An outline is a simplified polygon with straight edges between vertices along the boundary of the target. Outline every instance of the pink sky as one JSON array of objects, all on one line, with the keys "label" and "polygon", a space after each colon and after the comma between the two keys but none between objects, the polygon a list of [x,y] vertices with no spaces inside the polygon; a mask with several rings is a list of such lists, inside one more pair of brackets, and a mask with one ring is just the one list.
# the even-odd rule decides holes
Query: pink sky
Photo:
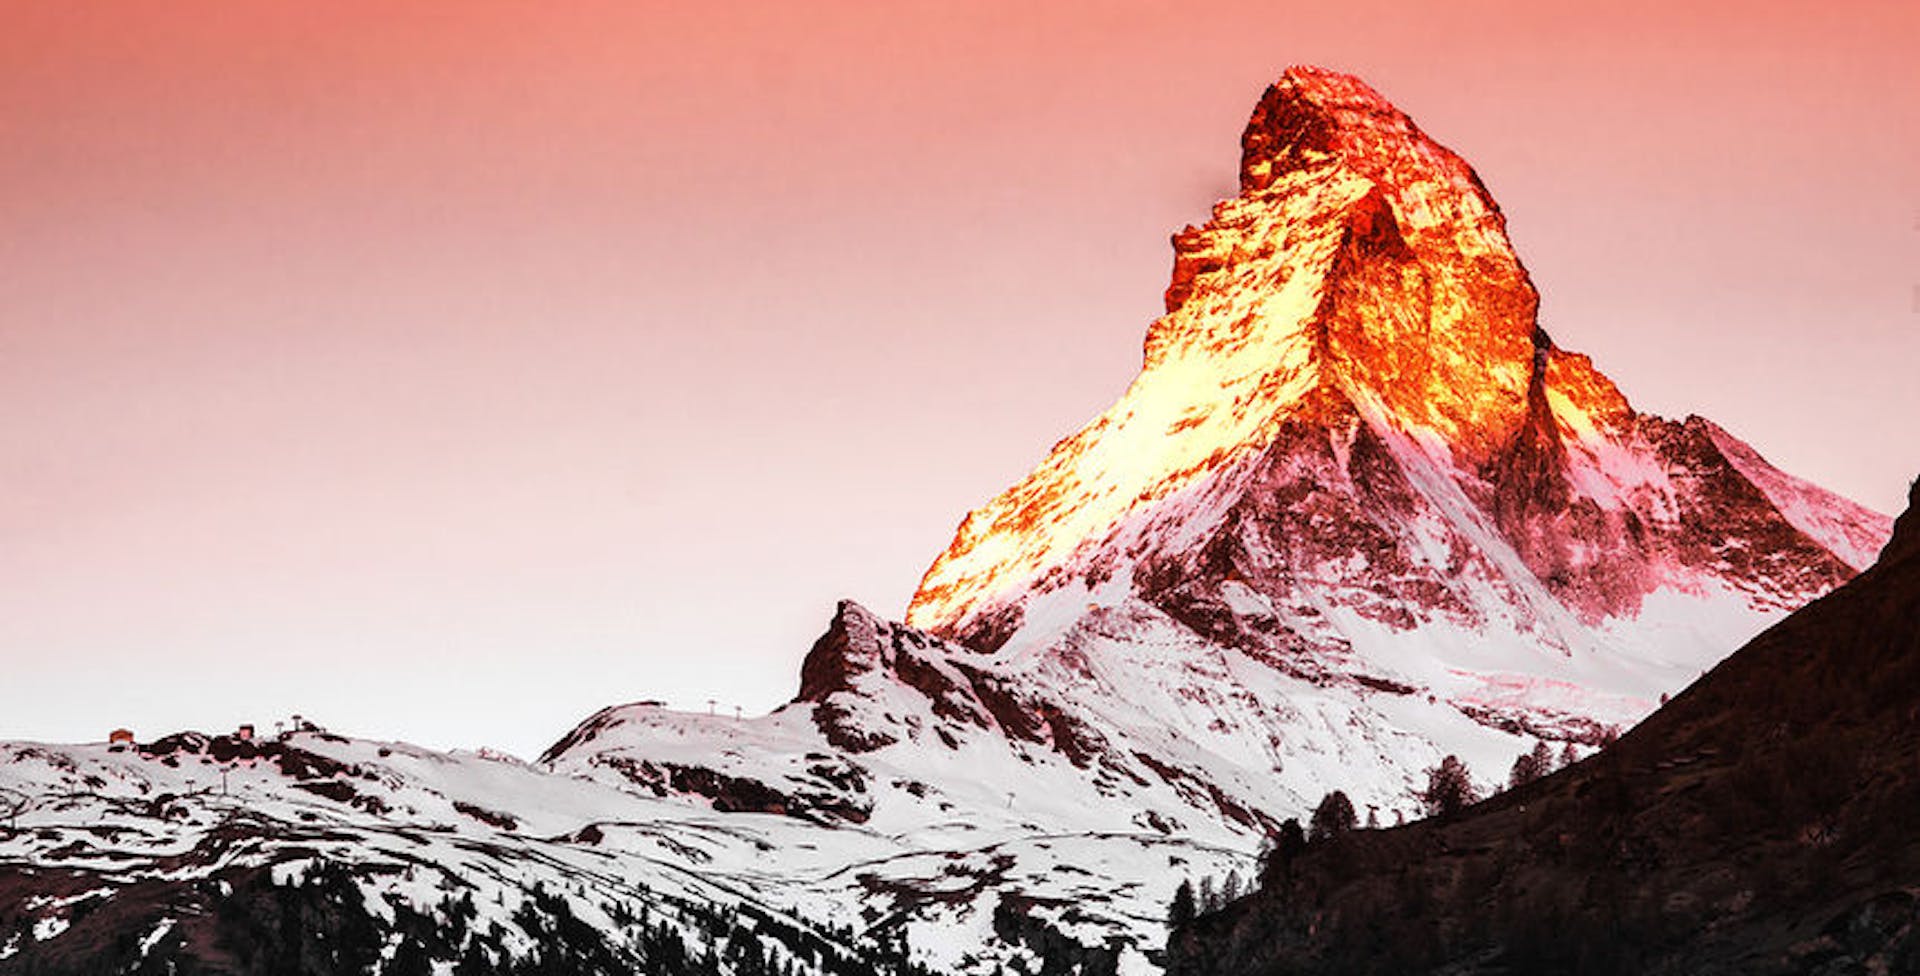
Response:
[{"label": "pink sky", "polygon": [[800,657],[844,595],[894,617],[964,512],[1003,487],[1125,387],[1167,281],[1170,234],[1233,189],[1239,129],[1263,86],[1292,62],[1360,73],[1481,171],[1543,293],[1543,323],[1563,346],[1590,353],[1643,410],[1711,415],[1786,469],[1890,511],[1920,468],[1920,9],[1913,4],[1452,3],[1102,3],[1083,6],[925,1],[866,4],[38,4],[11,10],[0,50],[0,656],[0,738],[96,739],[117,724],[148,734],[304,713],[358,734],[535,752],[599,705],[641,698],[766,708],[791,694]]}]

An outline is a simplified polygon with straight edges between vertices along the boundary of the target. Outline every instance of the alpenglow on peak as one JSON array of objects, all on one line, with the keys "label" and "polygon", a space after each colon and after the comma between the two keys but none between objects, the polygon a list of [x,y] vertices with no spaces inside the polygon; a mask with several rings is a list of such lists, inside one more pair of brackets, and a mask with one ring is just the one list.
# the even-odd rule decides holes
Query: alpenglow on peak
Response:
[{"label": "alpenglow on peak", "polygon": [[[1824,591],[1863,564],[1886,519],[1777,472],[1727,433],[1703,421],[1684,426],[1639,414],[1586,357],[1557,348],[1537,321],[1538,294],[1507,236],[1504,215],[1471,167],[1356,77],[1296,66],[1263,93],[1241,138],[1240,194],[1215,206],[1210,221],[1174,234],[1174,264],[1163,315],[1148,327],[1141,372],[1116,404],[1056,447],[1032,474],[966,517],[949,548],[931,565],[909,607],[908,623],[989,650],[1041,616],[1054,620],[1158,586],[1210,544],[1218,562],[1245,535],[1250,489],[1269,482],[1277,464],[1300,464],[1298,431],[1311,430],[1349,469],[1356,438],[1383,443],[1424,507],[1448,512],[1451,540],[1485,558],[1497,588],[1544,589],[1563,605],[1530,615],[1594,620],[1637,613],[1645,596],[1669,584],[1698,590],[1693,570],[1713,570],[1713,542],[1665,536],[1687,526],[1685,495],[1700,478],[1672,478],[1674,464],[1707,456],[1729,479],[1720,493],[1762,503],[1795,537],[1773,539],[1781,552],[1725,574],[1769,605]],[[1362,584],[1305,564],[1281,572],[1242,551],[1245,564],[1213,567],[1247,582],[1261,576],[1282,600],[1301,578]],[[1472,604],[1486,595],[1461,593],[1450,557],[1412,542],[1396,548],[1433,574],[1434,599]],[[1338,483],[1313,483],[1322,506],[1343,492],[1365,514],[1371,502]]]}]

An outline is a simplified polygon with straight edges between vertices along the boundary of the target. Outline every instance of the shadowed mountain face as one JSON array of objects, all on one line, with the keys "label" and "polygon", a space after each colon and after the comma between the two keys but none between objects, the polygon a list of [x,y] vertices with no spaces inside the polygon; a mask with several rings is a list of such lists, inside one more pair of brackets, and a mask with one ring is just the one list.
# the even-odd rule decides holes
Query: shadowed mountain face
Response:
[{"label": "shadowed mountain face", "polygon": [[1920,481],[1908,507],[1875,567],[1756,638],[1605,752],[1567,770],[1454,815],[1398,829],[1349,833],[1270,867],[1262,890],[1175,933],[1170,969],[1175,974],[1541,973],[1920,973],[1920,588]]}]

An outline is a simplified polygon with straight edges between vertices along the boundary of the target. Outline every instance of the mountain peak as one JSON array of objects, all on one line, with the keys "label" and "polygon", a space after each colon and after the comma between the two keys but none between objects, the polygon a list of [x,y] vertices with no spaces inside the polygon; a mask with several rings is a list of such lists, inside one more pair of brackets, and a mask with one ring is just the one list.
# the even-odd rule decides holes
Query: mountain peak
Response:
[{"label": "mountain peak", "polygon": [[[1332,585],[1346,602],[1385,584],[1365,576],[1369,561],[1420,579],[1406,612],[1375,611],[1411,626],[1436,614],[1475,622],[1507,614],[1546,645],[1565,648],[1581,627],[1637,614],[1646,596],[1665,587],[1697,595],[1732,587],[1754,609],[1771,613],[1841,582],[1886,538],[1886,519],[1776,471],[1748,447],[1711,424],[1679,424],[1640,414],[1587,357],[1558,348],[1537,321],[1538,293],[1507,236],[1504,216],[1473,169],[1365,83],[1334,71],[1296,66],[1264,91],[1241,140],[1241,193],[1215,206],[1208,222],[1178,231],[1165,314],[1148,326],[1141,371],[1119,402],[1056,447],[1030,476],[969,515],[912,598],[908,624],[988,650],[1039,620],[1038,641],[1098,606],[1111,606],[1196,573],[1217,583],[1230,573],[1304,614],[1297,636],[1326,630],[1301,590]],[[1335,523],[1381,550],[1358,560],[1337,545],[1307,551]],[[1715,540],[1703,529],[1758,537]]]},{"label": "mountain peak", "polygon": [[1429,432],[1477,465],[1513,440],[1542,405],[1536,395],[1548,348],[1533,319],[1538,297],[1506,237],[1503,218],[1469,166],[1421,132],[1408,117],[1359,80],[1321,68],[1291,68],[1260,98],[1242,141],[1242,194],[1215,206],[1211,220],[1173,235],[1174,263],[1164,315],[1147,330],[1141,373],[1121,401],[1056,450],[1033,476],[964,522],[953,547],[929,572],[909,611],[909,622],[943,631],[993,592],[1060,566],[1080,544],[1104,535],[1265,450],[1285,423],[1384,415]]},{"label": "mountain peak", "polygon": [[1279,176],[1339,156],[1364,169],[1372,169],[1381,157],[1379,149],[1385,142],[1424,139],[1410,118],[1364,82],[1353,76],[1313,66],[1293,66],[1264,91],[1242,135],[1241,190],[1260,190],[1272,184]]},{"label": "mountain peak", "polygon": [[1260,99],[1242,136],[1241,195],[1215,207],[1212,221],[1174,235],[1175,261],[1164,317],[1149,329],[1144,375],[1171,357],[1213,362],[1248,345],[1289,348],[1265,360],[1270,373],[1312,374],[1313,384],[1432,428],[1465,453],[1482,458],[1509,440],[1526,421],[1530,396],[1550,345],[1535,323],[1538,295],[1506,236],[1505,219],[1470,165],[1423,133],[1410,118],[1359,79],[1323,68],[1290,68]]}]

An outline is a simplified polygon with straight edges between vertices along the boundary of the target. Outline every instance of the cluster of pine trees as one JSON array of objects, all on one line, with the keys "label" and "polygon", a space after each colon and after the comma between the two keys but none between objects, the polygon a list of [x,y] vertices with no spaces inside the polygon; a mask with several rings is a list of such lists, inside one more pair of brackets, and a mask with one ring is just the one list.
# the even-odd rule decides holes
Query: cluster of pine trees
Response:
[{"label": "cluster of pine trees", "polygon": [[[1267,887],[1286,872],[1288,864],[1311,844],[1327,843],[1349,831],[1360,829],[1361,823],[1355,806],[1344,791],[1336,789],[1328,792],[1312,812],[1304,828],[1297,819],[1288,819],[1263,842],[1258,861],[1257,887]],[[1428,817],[1452,814],[1483,799],[1469,768],[1458,756],[1449,754],[1427,771],[1426,785],[1413,791],[1413,798]],[[1217,887],[1210,877],[1202,877],[1198,886],[1184,879],[1175,890],[1168,912],[1169,928],[1179,927],[1238,898],[1242,893],[1239,873],[1233,872]],[[1575,745],[1567,742],[1557,756],[1544,740],[1515,760],[1504,788],[1519,789],[1579,760]],[[1369,807],[1365,829],[1377,829],[1381,826],[1376,809]],[[1605,741],[1610,742],[1617,734],[1610,731]]]},{"label": "cluster of pine trees", "polygon": [[[1465,763],[1456,756],[1448,755],[1438,764],[1428,770],[1426,788],[1415,791],[1414,796],[1429,817],[1453,813],[1483,799]],[[1504,788],[1510,790],[1526,786],[1561,768],[1573,765],[1579,758],[1576,748],[1571,742],[1564,744],[1557,761],[1551,747],[1543,740],[1537,742],[1532,750],[1517,757],[1511,768]],[[1618,737],[1610,729],[1602,745]]]},{"label": "cluster of pine trees", "polygon": [[1178,927],[1200,915],[1220,909],[1241,896],[1243,884],[1239,871],[1229,872],[1217,886],[1212,876],[1203,876],[1197,888],[1190,880],[1182,880],[1175,892],[1169,909],[1168,922],[1170,927]]}]

